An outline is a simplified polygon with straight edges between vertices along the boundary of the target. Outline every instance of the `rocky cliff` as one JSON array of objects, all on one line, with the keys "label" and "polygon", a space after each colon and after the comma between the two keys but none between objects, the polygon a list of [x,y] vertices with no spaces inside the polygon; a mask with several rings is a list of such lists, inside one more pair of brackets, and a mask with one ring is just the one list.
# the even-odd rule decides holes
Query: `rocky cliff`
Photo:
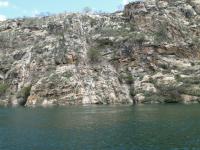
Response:
[{"label": "rocky cliff", "polygon": [[110,14],[79,14],[81,13],[62,14],[46,17],[17,19],[0,22],[0,104],[10,106],[22,105],[25,106],[43,106],[77,104],[110,104],[155,103],[196,103],[200,102],[200,37],[200,0],[147,0],[143,2],[134,2],[125,6],[124,12],[118,12]]}]

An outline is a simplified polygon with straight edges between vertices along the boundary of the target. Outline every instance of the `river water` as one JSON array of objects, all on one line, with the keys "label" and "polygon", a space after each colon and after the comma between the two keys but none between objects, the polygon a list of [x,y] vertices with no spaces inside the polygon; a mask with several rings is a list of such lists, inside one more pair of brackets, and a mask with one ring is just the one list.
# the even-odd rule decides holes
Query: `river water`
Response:
[{"label": "river water", "polygon": [[0,108],[0,150],[166,150],[200,150],[200,105],[144,105],[142,106],[76,106],[66,107],[44,108]]}]

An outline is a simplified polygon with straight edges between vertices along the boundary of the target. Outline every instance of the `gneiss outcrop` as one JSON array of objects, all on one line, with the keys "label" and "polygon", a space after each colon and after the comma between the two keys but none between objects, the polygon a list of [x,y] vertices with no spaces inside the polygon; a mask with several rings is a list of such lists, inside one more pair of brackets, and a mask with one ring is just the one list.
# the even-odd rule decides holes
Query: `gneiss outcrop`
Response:
[{"label": "gneiss outcrop", "polygon": [[160,103],[198,103],[200,100],[200,37],[200,0],[147,0],[140,2],[134,2],[126,5],[124,11],[110,14],[84,14],[76,13],[66,14],[66,13],[48,17],[28,18],[9,20],[0,23],[0,105],[15,106],[19,105],[28,106],[42,106],[78,104],[117,104]]}]

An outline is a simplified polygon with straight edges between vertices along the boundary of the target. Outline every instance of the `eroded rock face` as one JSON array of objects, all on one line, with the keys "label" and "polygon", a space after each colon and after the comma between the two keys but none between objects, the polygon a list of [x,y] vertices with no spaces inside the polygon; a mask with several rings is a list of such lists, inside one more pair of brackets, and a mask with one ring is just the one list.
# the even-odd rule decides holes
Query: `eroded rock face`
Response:
[{"label": "eroded rock face", "polygon": [[[99,68],[94,69],[90,68],[78,68],[74,65],[69,68],[63,66],[62,68],[57,69],[57,71],[49,76],[43,78],[36,83],[32,88],[32,93],[30,98],[28,99],[27,106],[31,106],[35,104],[42,105],[57,105],[78,104],[114,104],[129,103],[133,103],[122,84],[120,85],[118,78],[113,72],[114,69],[110,66],[106,66]],[[102,75],[101,72],[105,72]],[[45,98],[45,103],[43,102]]]},{"label": "eroded rock face", "polygon": [[199,1],[193,0],[148,0],[144,1],[131,3],[126,6],[124,12],[109,14],[62,14],[54,16],[35,18],[27,18],[15,20],[8,20],[0,23],[0,105],[4,105],[8,106],[12,105],[39,106],[69,105],[86,104],[121,104],[144,103],[192,103],[199,102],[200,92],[200,80],[199,70],[200,66],[199,57],[200,43],[199,39],[200,33],[200,27],[199,22],[200,18],[198,10]]}]

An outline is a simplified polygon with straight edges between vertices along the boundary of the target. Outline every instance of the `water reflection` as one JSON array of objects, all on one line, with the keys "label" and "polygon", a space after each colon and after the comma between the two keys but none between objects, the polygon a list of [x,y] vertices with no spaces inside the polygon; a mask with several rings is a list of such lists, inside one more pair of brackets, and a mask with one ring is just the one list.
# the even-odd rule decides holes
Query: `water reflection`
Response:
[{"label": "water reflection", "polygon": [[0,108],[0,133],[4,136],[0,136],[0,149],[5,150],[44,150],[42,149],[53,150],[57,149],[62,150],[90,150],[97,149],[120,150],[140,150],[146,149],[150,150],[163,149],[200,148],[200,110],[198,105],[192,105],[188,106],[180,105],[144,105],[142,106],[86,106],[88,107],[75,106],[59,108],[37,108],[33,109],[27,108],[18,108],[14,109],[4,108]]}]

